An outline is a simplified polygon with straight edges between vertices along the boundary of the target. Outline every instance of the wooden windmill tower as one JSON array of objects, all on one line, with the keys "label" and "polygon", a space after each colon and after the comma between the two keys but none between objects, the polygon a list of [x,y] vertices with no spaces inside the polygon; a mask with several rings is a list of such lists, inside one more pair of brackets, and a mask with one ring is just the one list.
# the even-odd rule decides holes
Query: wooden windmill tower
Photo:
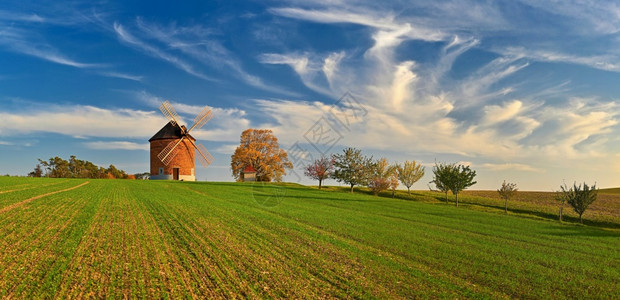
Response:
[{"label": "wooden windmill tower", "polygon": [[191,181],[195,181],[195,151],[199,153],[198,157],[203,166],[206,167],[213,161],[213,158],[202,144],[196,143],[196,139],[190,135],[190,131],[201,128],[207,122],[212,118],[212,111],[207,105],[194,119],[194,124],[188,130],[185,125],[180,125],[178,121],[180,118],[169,102],[165,100],[160,107],[161,111],[170,121],[150,139],[150,179],[184,180]]}]

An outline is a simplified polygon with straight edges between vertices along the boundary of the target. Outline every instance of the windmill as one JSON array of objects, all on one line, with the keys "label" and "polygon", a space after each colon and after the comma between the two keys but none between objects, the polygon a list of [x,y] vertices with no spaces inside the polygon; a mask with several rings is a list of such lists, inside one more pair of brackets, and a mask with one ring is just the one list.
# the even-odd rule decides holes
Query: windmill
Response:
[{"label": "windmill", "polygon": [[168,101],[164,101],[160,107],[161,112],[168,118],[169,122],[150,139],[151,179],[162,179],[185,180],[195,181],[195,152],[198,152],[198,159],[205,168],[214,160],[211,155],[202,144],[196,143],[196,139],[190,134],[191,131],[199,129],[211,119],[213,115],[211,109],[207,106],[193,119],[194,123],[189,129],[185,126],[179,123],[179,115]]}]

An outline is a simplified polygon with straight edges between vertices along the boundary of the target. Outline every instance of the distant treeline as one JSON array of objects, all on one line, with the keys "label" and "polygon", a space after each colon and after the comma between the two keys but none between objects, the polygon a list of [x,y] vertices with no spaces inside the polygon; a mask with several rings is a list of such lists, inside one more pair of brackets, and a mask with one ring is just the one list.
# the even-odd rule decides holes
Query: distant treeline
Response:
[{"label": "distant treeline", "polygon": [[112,179],[116,178],[121,179],[148,179],[148,173],[135,174],[131,175],[111,164],[107,169],[96,165],[89,161],[77,159],[73,154],[68,161],[58,157],[53,157],[46,161],[38,159],[39,163],[35,167],[33,171],[28,174],[29,177],[41,177],[64,178],[98,178],[102,179],[107,178]]}]

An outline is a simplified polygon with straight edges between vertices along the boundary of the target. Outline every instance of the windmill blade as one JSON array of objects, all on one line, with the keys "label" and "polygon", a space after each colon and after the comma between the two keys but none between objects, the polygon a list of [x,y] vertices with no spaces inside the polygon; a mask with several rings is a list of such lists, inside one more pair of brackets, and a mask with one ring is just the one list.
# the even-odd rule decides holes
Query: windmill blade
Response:
[{"label": "windmill blade", "polygon": [[213,117],[213,114],[211,110],[207,105],[194,119],[194,123],[188,131],[188,132],[194,129],[199,129]]},{"label": "windmill blade", "polygon": [[198,157],[203,167],[206,167],[213,162],[214,158],[212,156],[206,149],[202,144],[196,144],[193,140],[189,139],[200,155]]},{"label": "windmill blade", "polygon": [[172,121],[176,124],[179,124],[178,120],[181,118],[179,116],[172,106],[168,100],[165,100],[160,107],[161,112],[171,121]]},{"label": "windmill blade", "polygon": [[183,136],[182,138],[177,141],[172,141],[158,154],[158,158],[167,166],[173,158],[177,155],[178,151],[175,151],[178,145],[182,142],[185,137]]}]

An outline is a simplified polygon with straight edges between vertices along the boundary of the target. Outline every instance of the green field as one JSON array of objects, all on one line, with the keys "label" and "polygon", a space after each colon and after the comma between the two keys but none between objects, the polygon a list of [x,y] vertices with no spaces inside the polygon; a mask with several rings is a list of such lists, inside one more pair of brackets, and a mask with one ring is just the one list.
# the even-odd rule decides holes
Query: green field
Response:
[{"label": "green field", "polygon": [[[620,287],[620,233],[617,229],[561,223],[542,216],[533,219],[523,212],[504,215],[495,204],[474,203],[480,196],[468,196],[471,201],[458,208],[441,202],[431,193],[417,193],[410,200],[340,192],[337,188],[327,191],[296,185],[258,185],[234,183],[192,183],[157,181],[41,179],[0,177],[0,297],[34,298],[101,297],[195,298],[270,297],[308,298],[331,297],[375,298],[449,297],[498,298],[617,298]],[[613,224],[619,216],[604,221]]]}]

